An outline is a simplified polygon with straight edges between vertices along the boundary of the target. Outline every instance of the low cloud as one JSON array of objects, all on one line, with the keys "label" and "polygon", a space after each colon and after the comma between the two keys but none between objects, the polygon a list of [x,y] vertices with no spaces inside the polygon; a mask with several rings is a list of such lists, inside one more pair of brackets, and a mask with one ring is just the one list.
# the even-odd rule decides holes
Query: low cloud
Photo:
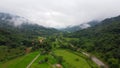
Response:
[{"label": "low cloud", "polygon": [[[62,28],[71,25],[76,25],[88,22],[88,21],[97,20],[102,20],[108,17],[111,17],[116,16],[120,14],[120,7],[119,9],[120,4],[120,0],[0,0],[0,11],[2,12],[6,12],[18,15],[26,18],[34,23],[48,27]],[[18,25],[17,23],[16,25]]]}]

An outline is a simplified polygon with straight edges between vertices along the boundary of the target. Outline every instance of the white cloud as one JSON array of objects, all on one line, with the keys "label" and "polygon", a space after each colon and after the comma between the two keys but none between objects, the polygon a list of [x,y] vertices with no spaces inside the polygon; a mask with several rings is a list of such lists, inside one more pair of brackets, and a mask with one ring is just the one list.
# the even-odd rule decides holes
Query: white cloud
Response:
[{"label": "white cloud", "polygon": [[34,22],[35,23],[49,27],[55,27],[59,28],[68,26],[69,25],[75,25],[88,22],[95,19],[96,20],[103,20],[105,18],[119,15],[120,13],[120,0],[0,0],[0,11],[3,12],[8,12],[14,14],[18,14],[16,15],[22,16]]},{"label": "white cloud", "polygon": [[80,27],[82,29],[84,29],[90,27],[90,25],[86,23],[85,24],[81,24]]}]

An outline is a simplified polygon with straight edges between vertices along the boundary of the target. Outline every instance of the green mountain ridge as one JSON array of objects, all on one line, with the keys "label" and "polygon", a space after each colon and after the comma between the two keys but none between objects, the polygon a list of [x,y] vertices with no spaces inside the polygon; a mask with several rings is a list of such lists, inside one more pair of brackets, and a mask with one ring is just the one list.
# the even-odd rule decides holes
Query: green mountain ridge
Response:
[{"label": "green mountain ridge", "polygon": [[110,68],[120,68],[120,41],[119,43],[120,39],[120,16],[116,16],[118,17],[109,18],[102,21],[98,24],[92,27],[90,27],[87,29],[80,30],[76,32],[69,34],[69,37],[75,37],[80,39],[83,43],[84,44],[80,45],[80,48],[85,49],[87,51],[97,55],[100,58],[109,64]]},{"label": "green mountain ridge", "polygon": [[91,21],[89,22],[78,25],[73,26],[69,26],[63,29],[61,29],[61,31],[72,32],[74,32],[85,29],[89,27],[92,27],[100,23],[97,21]]}]

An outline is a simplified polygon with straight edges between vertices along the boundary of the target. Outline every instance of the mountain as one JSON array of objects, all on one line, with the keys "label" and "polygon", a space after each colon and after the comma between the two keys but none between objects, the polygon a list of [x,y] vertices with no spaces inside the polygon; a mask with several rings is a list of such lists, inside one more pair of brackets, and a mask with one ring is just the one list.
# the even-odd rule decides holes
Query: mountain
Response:
[{"label": "mountain", "polygon": [[[13,38],[14,39],[10,41],[13,41],[14,43],[15,39],[19,39],[18,40],[22,38],[22,39],[26,39],[30,40],[34,38],[37,38],[39,36],[46,36],[44,37],[52,35],[59,32],[59,31],[53,28],[48,28],[35,24],[31,24],[30,21],[29,21],[26,19],[22,17],[9,14],[5,13],[0,13],[0,39],[1,39],[0,42],[2,43],[1,41],[3,41],[3,39],[5,39],[4,42],[3,43],[8,42],[5,40],[7,39],[11,39],[12,36]],[[6,45],[7,44],[0,44],[2,45]]]},{"label": "mountain", "polygon": [[25,54],[25,49],[34,45],[31,44],[35,41],[33,40],[35,40],[39,37],[38,36],[46,37],[54,34],[59,32],[59,31],[53,28],[48,28],[35,24],[31,24],[31,22],[26,19],[22,17],[13,15],[6,13],[0,13],[0,62],[3,62],[11,59]]},{"label": "mountain", "polygon": [[87,51],[92,53],[96,55],[103,60],[109,64],[110,68],[120,68],[120,16],[116,16],[118,17],[108,18],[102,21],[98,24],[94,26],[87,29],[80,30],[76,32],[70,34],[69,36],[72,37],[76,37],[80,39],[83,43],[82,45],[79,45],[81,48],[86,50]]},{"label": "mountain", "polygon": [[89,27],[95,26],[96,25],[100,23],[97,21],[90,21],[90,22],[78,25],[74,26],[69,26],[63,29],[61,29],[62,31],[73,32],[80,30],[85,29]]},{"label": "mountain", "polygon": [[22,17],[9,14],[5,13],[0,13],[0,27],[1,29],[5,29],[12,30],[17,32],[21,32],[25,34],[25,33],[29,35],[34,35],[39,36],[37,35],[42,36],[46,36],[51,35],[55,33],[59,32],[59,31],[53,28],[48,28],[35,24],[30,24],[33,23],[28,20]]}]

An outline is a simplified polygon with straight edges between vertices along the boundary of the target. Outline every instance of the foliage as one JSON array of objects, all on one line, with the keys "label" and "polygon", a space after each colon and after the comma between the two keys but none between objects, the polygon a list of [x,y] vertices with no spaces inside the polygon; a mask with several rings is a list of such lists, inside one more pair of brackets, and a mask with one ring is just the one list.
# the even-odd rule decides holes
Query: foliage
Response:
[{"label": "foliage", "polygon": [[[67,63],[71,66],[68,67],[73,68],[91,68],[85,59],[73,53],[63,49],[57,49],[56,51],[55,49],[55,54],[59,56],[62,56],[66,63]],[[77,58],[81,61],[76,61],[76,59]],[[80,54],[80,53],[79,52],[79,54]],[[65,66],[66,66],[66,65],[65,64]]]},{"label": "foliage", "polygon": [[82,46],[80,45],[79,44],[80,48],[87,50],[85,51],[87,51],[91,52],[95,54],[100,58],[101,58],[109,64],[110,68],[119,68],[120,66],[120,41],[119,43],[120,39],[120,16],[116,17],[103,20],[101,23],[93,27],[86,29],[75,32],[67,35],[69,37],[74,37],[78,38],[83,42]]},{"label": "foliage", "polygon": [[7,62],[2,63],[0,64],[0,68],[26,68],[26,66],[34,59],[32,58],[36,58],[34,57],[40,53],[38,52],[32,52],[32,53],[19,57],[14,59]]},{"label": "foliage", "polygon": [[[29,24],[28,21],[24,21],[23,24],[17,26],[14,24],[18,24],[18,22],[15,22],[15,23],[11,21],[13,17],[14,18],[18,18],[18,19],[21,17],[12,15],[5,13],[0,13],[0,49],[4,47],[4,49],[0,50],[0,62],[2,62],[6,61],[7,57],[9,59],[17,57],[22,55],[25,54],[25,49],[29,47],[33,47],[33,51],[35,51],[38,46],[36,46],[40,43],[36,42],[36,39],[39,36],[44,36],[46,37],[58,32],[56,29],[52,28],[46,28],[42,26],[40,26],[36,24]],[[46,47],[45,49],[48,50],[50,49]],[[32,42],[33,43],[35,43],[34,47],[33,45]],[[43,44],[46,46],[47,44],[48,43]],[[35,41],[33,41],[34,39]],[[1,56],[2,55],[4,56]]]}]

